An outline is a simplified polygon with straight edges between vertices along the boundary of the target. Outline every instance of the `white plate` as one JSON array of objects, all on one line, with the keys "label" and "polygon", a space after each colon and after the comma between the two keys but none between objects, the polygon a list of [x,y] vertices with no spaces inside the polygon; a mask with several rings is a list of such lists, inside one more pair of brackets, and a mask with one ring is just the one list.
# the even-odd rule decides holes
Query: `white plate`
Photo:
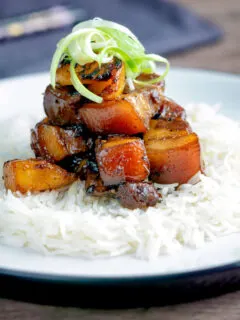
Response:
[{"label": "white plate", "polygon": [[[28,274],[32,277],[55,277],[83,279],[109,278],[113,279],[137,277],[169,275],[204,270],[215,267],[222,267],[234,263],[235,267],[240,263],[240,233],[217,240],[215,243],[208,244],[202,249],[184,249],[181,253],[170,256],[164,256],[154,261],[142,261],[129,257],[123,257],[90,261],[79,258],[55,257],[46,257],[27,250],[0,246],[0,273]],[[240,80],[238,76],[207,71],[172,68],[167,80],[167,94],[181,104],[192,102],[196,103],[223,104],[222,112],[226,115],[240,120],[239,98]],[[0,117],[4,120],[20,109],[24,112],[39,114],[39,117],[43,115],[43,93],[49,81],[49,74],[34,74],[5,80],[0,82],[1,110]]]}]

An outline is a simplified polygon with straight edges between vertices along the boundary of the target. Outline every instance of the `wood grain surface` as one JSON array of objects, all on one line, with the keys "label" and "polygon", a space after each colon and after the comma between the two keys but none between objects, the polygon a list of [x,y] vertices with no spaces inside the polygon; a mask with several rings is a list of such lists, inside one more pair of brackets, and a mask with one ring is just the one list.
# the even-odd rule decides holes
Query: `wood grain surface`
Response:
[{"label": "wood grain surface", "polygon": [[149,320],[217,320],[240,320],[240,294],[232,293],[220,297],[196,302],[192,303],[172,306],[168,306],[160,308],[140,309],[118,310],[96,310],[58,307],[46,306],[40,306],[32,304],[18,302],[7,300],[1,301],[0,308],[0,320],[17,320],[21,319],[28,320],[73,320],[77,319],[86,320],[118,320],[122,319],[127,320],[142,320],[140,319]]},{"label": "wood grain surface", "polygon": [[[91,310],[84,310],[72,308],[63,308],[59,307],[43,306],[1,299],[0,300],[0,320],[12,320],[16,319],[33,320],[68,319],[95,320],[99,319],[106,320],[118,320],[122,319],[129,320],[138,319],[153,320],[157,319],[170,320],[225,320],[240,320],[240,291],[238,292],[224,295],[220,297],[191,303],[159,308],[124,310],[105,311]],[[224,28],[225,34],[224,39],[213,45],[195,49],[185,53],[169,57],[172,65],[174,66],[203,68],[229,72],[240,73],[240,67],[240,0],[178,0],[178,2],[188,6],[203,16],[218,24]]]},{"label": "wood grain surface", "polygon": [[240,0],[178,0],[178,2],[194,10],[207,19],[213,22],[223,28],[224,34],[223,39],[213,45],[209,45],[176,55],[169,57],[172,66],[191,67],[201,68],[227,72],[240,73]]}]

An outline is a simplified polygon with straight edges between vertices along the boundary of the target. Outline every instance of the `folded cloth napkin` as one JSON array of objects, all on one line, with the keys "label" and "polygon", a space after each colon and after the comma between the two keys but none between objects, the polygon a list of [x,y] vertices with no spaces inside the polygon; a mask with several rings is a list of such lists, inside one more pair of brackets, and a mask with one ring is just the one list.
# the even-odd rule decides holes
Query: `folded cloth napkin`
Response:
[{"label": "folded cloth napkin", "polygon": [[[67,2],[54,0],[25,0],[17,1],[1,0],[0,5],[0,19],[44,9],[61,4],[69,4],[86,10],[86,19],[98,17],[118,22],[127,26],[135,33],[142,42],[149,53],[157,53],[165,56],[201,45],[213,42],[222,37],[222,31],[219,27],[176,3],[165,0],[75,0],[71,0]],[[71,26],[63,28],[31,35],[33,36],[22,37],[12,40],[0,42],[0,78],[49,70],[51,59],[56,47],[57,42],[71,30]]]}]

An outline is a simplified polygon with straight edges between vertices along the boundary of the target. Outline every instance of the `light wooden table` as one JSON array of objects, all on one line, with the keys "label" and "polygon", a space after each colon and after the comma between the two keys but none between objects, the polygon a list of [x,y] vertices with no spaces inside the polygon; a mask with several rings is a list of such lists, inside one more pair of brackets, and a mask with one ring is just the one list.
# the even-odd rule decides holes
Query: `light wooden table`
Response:
[{"label": "light wooden table", "polygon": [[[83,320],[87,319],[95,320],[99,319],[106,320],[118,320],[123,319],[127,320],[140,319],[153,320],[157,319],[170,320],[225,320],[240,320],[240,292],[236,292],[216,298],[185,304],[159,308],[151,308],[147,310],[140,309],[132,310],[99,311],[97,310],[84,310],[72,308],[65,308],[37,305],[0,299],[0,320],[12,320],[16,319],[32,320],[69,319],[67,320],[79,319]],[[240,39],[239,35],[240,29],[240,0],[178,0],[179,2],[188,6],[207,18],[217,23],[224,28],[225,32],[224,40],[216,44],[200,48],[174,56],[170,57],[170,61],[173,66],[192,67],[211,69],[228,72],[240,73]]]}]

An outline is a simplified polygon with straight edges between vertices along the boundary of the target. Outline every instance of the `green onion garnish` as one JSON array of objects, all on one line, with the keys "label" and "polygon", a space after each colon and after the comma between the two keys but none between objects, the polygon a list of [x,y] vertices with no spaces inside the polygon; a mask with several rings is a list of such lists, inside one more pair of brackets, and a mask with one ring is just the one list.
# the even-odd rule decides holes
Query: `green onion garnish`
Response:
[{"label": "green onion garnish", "polygon": [[[71,33],[59,41],[55,52],[52,59],[50,74],[51,74],[51,84],[55,89],[56,79],[56,72],[59,64],[62,60],[67,58],[70,62],[70,68],[71,80],[74,87],[81,95],[97,103],[101,103],[103,99],[90,91],[82,84],[76,73],[75,68],[76,64],[82,65],[96,61],[100,67],[102,63],[109,63],[115,57],[121,59],[125,65],[126,71],[126,81],[132,84],[136,83],[142,85],[150,85],[158,82],[164,79],[168,73],[169,69],[169,63],[167,59],[155,54],[146,54],[143,46],[134,34],[128,28],[116,23],[98,18],[76,24]],[[156,63],[163,63],[166,65],[165,70],[160,77],[147,81],[140,81],[135,79],[142,73],[153,73],[156,69]]]}]

